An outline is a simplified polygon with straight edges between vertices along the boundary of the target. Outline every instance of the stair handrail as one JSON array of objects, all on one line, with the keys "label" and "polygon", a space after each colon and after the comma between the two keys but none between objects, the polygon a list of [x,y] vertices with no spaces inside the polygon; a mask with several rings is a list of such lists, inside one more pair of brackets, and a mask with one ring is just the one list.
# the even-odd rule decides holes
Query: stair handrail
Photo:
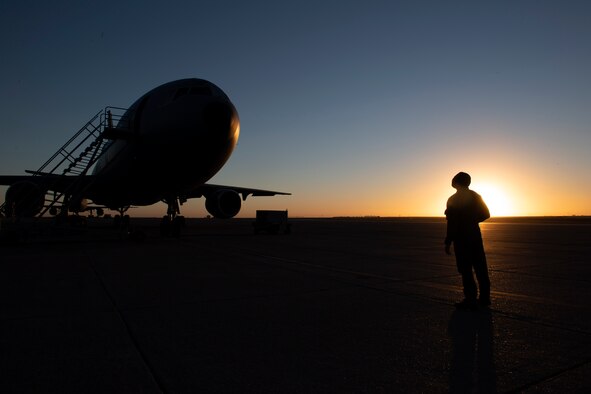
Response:
[{"label": "stair handrail", "polygon": [[[85,167],[77,175],[80,179],[85,176],[102,155],[106,149],[108,143],[102,134],[114,119],[118,122],[114,128],[125,128],[119,124],[124,117],[128,114],[128,109],[117,107],[109,106],[101,110],[94,116],[50,158],[37,172],[36,175],[41,175],[46,167],[56,159],[58,155],[65,156],[58,163],[54,165],[49,174],[53,174],[66,160],[70,161],[70,165],[62,169],[60,174],[56,174],[56,180],[51,184],[56,184],[61,179],[68,176],[67,173],[82,163]],[[78,182],[74,181],[67,189],[62,192],[54,192],[54,196],[49,204],[45,206],[37,216],[40,217],[50,210],[63,196],[67,195],[69,190],[74,189]],[[95,140],[84,150],[79,149],[93,136]],[[68,147],[77,140],[79,141],[73,148]],[[91,156],[84,162],[85,156],[91,152]],[[86,131],[88,134],[80,139],[80,135]]]},{"label": "stair handrail", "polygon": [[[87,130],[88,126],[93,124],[94,121],[99,117],[100,117],[104,110],[102,110],[92,117],[90,121],[89,121],[63,145],[38,169],[37,174],[43,173],[43,171],[61,152],[80,136],[83,132]],[[64,160],[62,160],[58,165],[58,166],[62,164]],[[52,171],[54,171],[57,167],[56,165]]]},{"label": "stair handrail", "polygon": [[107,127],[125,129],[130,129],[129,124],[123,126],[118,124],[124,119],[129,123],[129,118],[131,114],[128,114],[129,109],[120,107],[108,106],[104,108],[101,118],[101,123]]}]

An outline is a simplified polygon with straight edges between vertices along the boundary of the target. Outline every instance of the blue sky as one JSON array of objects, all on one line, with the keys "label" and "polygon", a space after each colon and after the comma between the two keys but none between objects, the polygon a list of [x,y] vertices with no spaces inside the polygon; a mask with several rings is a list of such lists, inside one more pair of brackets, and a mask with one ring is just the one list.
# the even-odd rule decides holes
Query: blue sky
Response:
[{"label": "blue sky", "polygon": [[[587,71],[591,68],[591,3],[584,1],[404,1],[192,2],[60,2],[42,4],[24,1],[0,4],[1,87],[0,96],[0,173],[21,175],[24,169],[35,169],[94,114],[107,105],[127,107],[145,92],[162,83],[186,77],[206,78],[224,89],[236,106],[241,117],[241,137],[234,155],[212,182],[289,191],[294,196],[248,200],[242,215],[251,216],[255,208],[289,209],[296,216],[373,215],[441,215],[446,197],[453,192],[448,182],[458,170],[471,172],[474,182],[500,189],[511,202],[510,214],[591,214],[591,158],[587,152],[591,142],[591,81]],[[203,216],[203,201],[190,204],[186,216]],[[158,207],[137,214],[160,214]]]}]

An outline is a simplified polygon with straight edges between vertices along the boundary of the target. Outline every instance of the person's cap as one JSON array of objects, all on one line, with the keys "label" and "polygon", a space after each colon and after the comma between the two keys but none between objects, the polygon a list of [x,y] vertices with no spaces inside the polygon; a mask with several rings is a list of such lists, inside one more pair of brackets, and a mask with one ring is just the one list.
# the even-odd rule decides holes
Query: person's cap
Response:
[{"label": "person's cap", "polygon": [[452,186],[456,185],[461,186],[467,187],[471,184],[471,179],[470,175],[464,172],[460,172],[454,176],[452,180]]}]

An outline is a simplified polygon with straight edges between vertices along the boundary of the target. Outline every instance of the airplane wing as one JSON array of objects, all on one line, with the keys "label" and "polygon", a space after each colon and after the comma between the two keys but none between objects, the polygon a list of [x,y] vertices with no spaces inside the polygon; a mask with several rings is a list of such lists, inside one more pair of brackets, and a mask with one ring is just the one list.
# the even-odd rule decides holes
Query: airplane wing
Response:
[{"label": "airplane wing", "polygon": [[282,192],[240,187],[232,186],[219,185],[209,184],[204,184],[194,189],[184,197],[189,198],[198,198],[205,197],[218,191],[219,190],[231,190],[241,195],[244,201],[249,195],[256,196],[263,196],[286,195],[291,195],[291,193]]},{"label": "airplane wing", "polygon": [[0,176],[0,185],[4,185],[9,186],[15,183],[22,181],[29,181],[32,177],[29,175],[2,175],[4,176]]},{"label": "airplane wing", "polygon": [[0,175],[0,185],[4,185],[9,186],[19,182],[30,182],[35,184],[46,190],[61,192],[74,189],[79,190],[83,190],[88,185],[94,181],[94,176],[90,175],[80,176],[71,176],[57,175],[42,173],[30,172],[36,175]]}]

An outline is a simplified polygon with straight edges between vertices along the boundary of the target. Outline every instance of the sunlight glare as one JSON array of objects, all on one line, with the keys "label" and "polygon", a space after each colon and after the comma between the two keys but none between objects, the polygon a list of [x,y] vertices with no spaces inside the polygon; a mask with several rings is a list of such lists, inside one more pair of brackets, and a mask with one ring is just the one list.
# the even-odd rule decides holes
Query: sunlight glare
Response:
[{"label": "sunlight glare", "polygon": [[485,183],[481,183],[472,185],[470,188],[481,195],[488,207],[492,216],[510,216],[515,215],[515,210],[511,200],[507,196],[503,189],[493,184]]}]

